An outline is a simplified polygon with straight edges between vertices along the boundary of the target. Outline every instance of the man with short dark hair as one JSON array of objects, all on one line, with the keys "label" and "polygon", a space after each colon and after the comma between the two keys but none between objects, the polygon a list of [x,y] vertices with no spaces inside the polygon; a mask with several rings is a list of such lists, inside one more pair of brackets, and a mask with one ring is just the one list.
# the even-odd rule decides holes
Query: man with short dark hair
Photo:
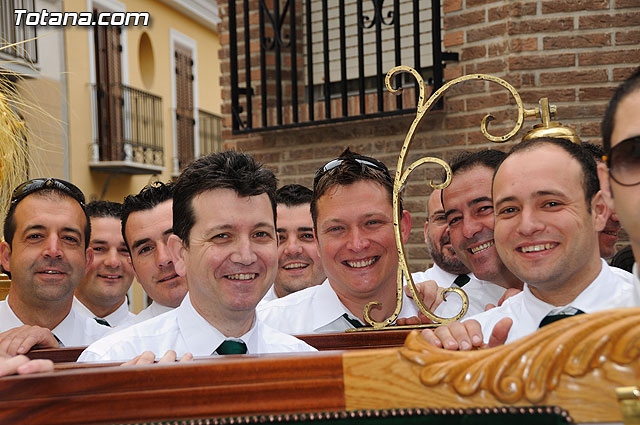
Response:
[{"label": "man with short dark hair", "polygon": [[13,193],[4,226],[4,240],[0,245],[0,257],[3,269],[10,273],[12,280],[7,299],[0,302],[0,345],[0,351],[12,355],[24,353],[36,344],[47,346],[83,346],[95,341],[110,329],[76,313],[72,308],[73,293],[93,259],[93,253],[88,247],[91,229],[84,203],[84,195],[76,186],[63,180],[50,178],[41,178],[28,181],[20,185]]},{"label": "man with short dark hair", "polygon": [[278,257],[278,273],[275,281],[261,302],[262,303],[283,297],[308,287],[321,284],[326,278],[315,241],[313,230],[313,224],[310,211],[310,204],[312,196],[312,191],[306,187],[298,184],[291,184],[281,187],[276,191],[277,213]]},{"label": "man with short dark hair", "polygon": [[[348,149],[337,158],[327,163],[316,172],[311,210],[319,253],[328,279],[323,284],[311,287],[261,306],[258,310],[259,317],[284,332],[295,334],[340,332],[351,328],[364,326],[364,306],[373,301],[380,302],[379,306],[372,308],[370,313],[374,321],[383,321],[394,313],[396,306],[397,273],[399,260],[395,240],[392,203],[393,181],[386,166],[376,159],[356,154]],[[417,315],[418,310],[414,303],[405,295],[399,317],[409,317]],[[400,220],[400,229],[404,242],[408,239],[412,219],[407,211],[403,211]]]},{"label": "man with short dark hair", "polygon": [[86,205],[87,212],[91,222],[91,231],[90,248],[93,252],[93,262],[87,269],[85,275],[75,291],[73,307],[78,313],[95,320],[101,324],[113,327],[118,326],[135,315],[129,312],[126,294],[130,287],[133,280],[133,272],[130,255],[121,233],[121,218],[122,204],[108,201],[94,201]]},{"label": "man with short dark hair", "polygon": [[273,173],[259,164],[250,155],[229,151],[201,157],[185,168],[178,180],[174,193],[173,233],[169,238],[169,248],[175,261],[175,270],[186,279],[189,291],[180,306],[170,312],[115,333],[93,344],[84,351],[79,361],[105,361],[128,360],[145,351],[164,353],[169,351],[177,356],[206,356],[220,354],[266,353],[315,350],[304,342],[269,327],[256,317],[255,308],[273,281],[277,272],[276,212],[275,191],[277,180]]},{"label": "man with short dark hair", "polygon": [[133,318],[127,320],[123,326],[141,322],[171,310],[180,305],[187,291],[187,286],[184,278],[176,273],[173,260],[167,246],[168,239],[173,232],[173,211],[172,213],[174,187],[173,183],[155,182],[143,188],[137,195],[130,195],[125,198],[122,209],[122,235],[130,254],[133,268],[137,279],[149,297],[153,300],[152,304]]}]

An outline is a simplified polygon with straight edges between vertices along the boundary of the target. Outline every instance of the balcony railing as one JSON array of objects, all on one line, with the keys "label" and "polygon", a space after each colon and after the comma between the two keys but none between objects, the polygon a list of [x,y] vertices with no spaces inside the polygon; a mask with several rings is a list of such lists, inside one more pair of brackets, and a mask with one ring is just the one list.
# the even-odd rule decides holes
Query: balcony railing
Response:
[{"label": "balcony railing", "polygon": [[93,128],[94,140],[91,151],[91,168],[106,171],[134,174],[154,174],[163,171],[164,160],[162,101],[158,96],[120,84],[102,88],[93,84],[92,92]]},{"label": "balcony railing", "polygon": [[198,111],[199,121],[199,132],[200,154],[202,156],[207,155],[214,152],[218,152],[222,150],[222,137],[221,133],[222,127],[222,117],[200,110]]},{"label": "balcony railing", "polygon": [[385,93],[384,80],[387,70],[398,65],[408,65],[419,71],[435,90],[442,85],[444,60],[457,60],[457,55],[441,52],[440,0],[371,0],[269,0],[228,0],[232,128],[234,133],[240,133],[351,120],[414,112],[418,94],[415,83],[404,74],[393,83],[408,88],[403,96],[394,97]]},{"label": "balcony railing", "polygon": [[15,9],[26,9],[28,13],[35,11],[35,0],[1,0],[0,5],[0,53],[8,55],[15,58],[21,59],[29,63],[34,64],[38,62],[38,52],[36,38],[36,26],[26,26],[24,16],[21,24],[16,27],[16,20]]}]

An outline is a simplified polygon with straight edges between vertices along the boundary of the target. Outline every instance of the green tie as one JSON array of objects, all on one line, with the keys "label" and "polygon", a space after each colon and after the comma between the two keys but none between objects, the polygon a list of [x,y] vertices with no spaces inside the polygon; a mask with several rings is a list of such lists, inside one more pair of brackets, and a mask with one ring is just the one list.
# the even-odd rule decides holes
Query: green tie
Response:
[{"label": "green tie", "polygon": [[246,344],[242,341],[232,340],[226,340],[214,351],[219,355],[242,354],[247,354],[247,348]]},{"label": "green tie", "polygon": [[573,313],[565,314],[559,313],[561,314],[549,315],[545,316],[542,320],[539,325],[539,328],[563,319],[569,317],[576,316],[574,315],[584,314],[584,312],[578,309]]},{"label": "green tie", "polygon": [[461,288],[467,283],[470,281],[470,278],[465,274],[461,275],[458,275],[454,281],[453,284],[457,285],[460,289]]},{"label": "green tie", "polygon": [[99,324],[104,326],[111,327],[111,325],[104,319],[96,317],[94,317],[94,320]]},{"label": "green tie", "polygon": [[344,313],[342,317],[343,317],[355,328],[362,328],[367,326],[363,324],[357,319],[353,319],[346,313]]}]

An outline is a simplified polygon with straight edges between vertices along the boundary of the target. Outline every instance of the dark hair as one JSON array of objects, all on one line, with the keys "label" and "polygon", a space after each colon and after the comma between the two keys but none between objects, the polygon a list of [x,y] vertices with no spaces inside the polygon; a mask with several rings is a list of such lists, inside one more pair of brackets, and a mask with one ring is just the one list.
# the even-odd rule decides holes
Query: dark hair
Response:
[{"label": "dark hair", "polygon": [[148,210],[152,209],[158,205],[172,199],[174,190],[175,184],[171,182],[165,183],[157,181],[145,186],[137,195],[128,195],[123,202],[121,212],[121,219],[122,225],[121,230],[123,238],[128,249],[130,249],[126,236],[125,231],[129,215],[134,212]]},{"label": "dark hair", "polygon": [[628,95],[640,89],[640,66],[628,79],[617,88],[607,107],[601,126],[604,152],[608,153],[611,148],[611,138],[615,124],[615,117],[619,103]]},{"label": "dark hair", "polygon": [[276,195],[277,179],[274,173],[255,160],[252,155],[234,151],[226,151],[208,155],[194,161],[184,169],[177,181],[173,197],[173,233],[180,237],[185,245],[189,246],[189,233],[195,223],[192,201],[198,194],[216,189],[232,189],[241,197],[257,196],[266,193],[271,201],[273,211],[274,227],[276,220]]},{"label": "dark hair", "polygon": [[88,216],[98,218],[115,218],[121,221],[122,211],[122,204],[120,203],[108,201],[91,201],[86,207]]},{"label": "dark hair", "polygon": [[615,254],[611,261],[611,266],[620,268],[629,272],[633,274],[633,265],[635,262],[634,256],[630,245],[627,245]]},{"label": "dark hair", "polygon": [[582,142],[582,148],[586,150],[589,154],[590,153],[596,162],[597,163],[602,162],[602,156],[604,155],[604,151],[602,147],[598,145],[592,143],[586,142]]},{"label": "dark hair", "polygon": [[[533,149],[542,144],[546,144],[558,146],[566,152],[580,164],[583,176],[583,186],[588,213],[591,209],[590,204],[594,196],[600,189],[599,180],[597,174],[597,165],[590,151],[586,150],[582,146],[561,138],[542,137],[528,140],[515,145],[507,155],[508,157],[516,153]],[[499,166],[494,173],[494,180],[497,173]],[[530,177],[535,179],[535,176]]]},{"label": "dark hair", "polygon": [[305,186],[298,184],[291,184],[280,187],[276,192],[276,204],[283,204],[290,207],[306,204],[311,202],[313,191]]},{"label": "dark hair", "polygon": [[3,231],[5,240],[11,248],[13,238],[16,230],[16,224],[14,218],[15,210],[21,201],[34,194],[43,197],[57,196],[72,199],[78,203],[84,214],[86,221],[84,230],[85,236],[84,240],[85,244],[85,248],[89,245],[91,229],[89,217],[85,205],[64,190],[62,190],[55,186],[49,186],[40,188],[34,190],[27,195],[23,197],[16,202],[12,202],[5,219]]},{"label": "dark hair", "polygon": [[[314,228],[317,227],[317,202],[329,189],[335,186],[347,186],[362,181],[373,181],[383,186],[387,191],[389,195],[389,200],[392,205],[393,201],[393,187],[394,181],[383,163],[378,160],[360,155],[351,151],[348,147],[339,157],[326,164],[317,171],[310,206]],[[340,164],[319,175],[327,166],[337,160]],[[382,165],[386,171],[377,168],[368,164],[367,159]],[[399,205],[401,211],[402,209],[402,197],[399,195]]]}]

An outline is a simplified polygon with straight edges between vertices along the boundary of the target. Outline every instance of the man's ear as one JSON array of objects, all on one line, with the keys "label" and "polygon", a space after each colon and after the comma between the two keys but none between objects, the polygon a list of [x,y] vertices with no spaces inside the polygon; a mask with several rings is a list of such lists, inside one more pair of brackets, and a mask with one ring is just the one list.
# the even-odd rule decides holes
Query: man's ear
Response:
[{"label": "man's ear", "polygon": [[611,191],[608,168],[605,163],[598,163],[597,170],[601,191],[605,201],[610,210],[614,209],[613,197]]},{"label": "man's ear", "polygon": [[94,259],[94,253],[93,249],[89,247],[85,251],[85,273],[89,268],[92,264]]},{"label": "man's ear", "polygon": [[399,225],[403,243],[407,242],[409,238],[411,230],[411,217],[409,211],[403,210]]},{"label": "man's ear", "polygon": [[10,264],[11,252],[11,248],[7,241],[2,241],[0,244],[0,261],[2,265],[3,269],[9,272],[11,271]]},{"label": "man's ear", "polygon": [[168,237],[167,246],[171,255],[175,270],[177,274],[181,276],[185,276],[186,274],[185,253],[186,249],[181,238],[174,234],[172,234]]},{"label": "man's ear", "polygon": [[591,202],[591,213],[593,220],[594,225],[594,229],[598,232],[602,231],[605,227],[608,219],[611,214],[612,210],[608,206],[604,196],[602,190],[599,190],[594,196]]},{"label": "man's ear", "polygon": [[426,245],[428,242],[428,231],[429,219],[427,218],[426,222],[425,220],[424,233],[424,241]]}]

